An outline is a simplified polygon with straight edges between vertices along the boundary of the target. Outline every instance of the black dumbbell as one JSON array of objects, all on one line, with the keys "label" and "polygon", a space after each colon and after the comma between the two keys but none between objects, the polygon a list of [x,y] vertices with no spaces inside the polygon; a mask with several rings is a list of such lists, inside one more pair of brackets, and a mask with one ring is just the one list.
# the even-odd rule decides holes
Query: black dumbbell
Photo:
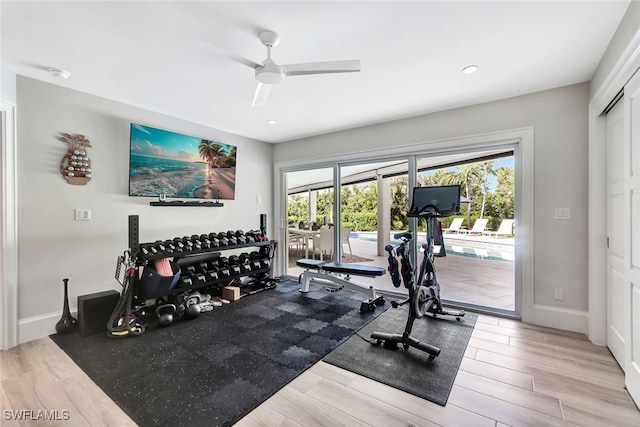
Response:
[{"label": "black dumbbell", "polygon": [[219,241],[220,246],[228,246],[229,244],[229,239],[227,238],[225,233],[219,232],[221,233],[218,233],[217,237]]},{"label": "black dumbbell", "polygon": [[194,275],[194,284],[197,285],[203,285],[205,282],[206,284],[206,278],[204,274],[198,273]]},{"label": "black dumbbell", "polygon": [[260,259],[266,258],[270,258],[271,252],[271,251],[270,247],[264,246],[259,248]]},{"label": "black dumbbell", "polygon": [[223,278],[231,276],[230,275],[230,271],[227,265],[224,267],[220,267],[218,270],[218,274],[219,278]]},{"label": "black dumbbell", "polygon": [[218,280],[219,278],[219,274],[218,269],[216,266],[215,269],[209,269],[206,274],[206,277],[208,281]]},{"label": "black dumbbell", "polygon": [[213,248],[219,247],[220,246],[220,242],[217,236],[217,233],[209,233],[208,238],[211,243],[210,242],[210,247]]},{"label": "black dumbbell", "polygon": [[228,239],[229,243],[229,245],[237,245],[238,243],[238,239],[236,236],[234,231],[229,230],[229,231],[226,232],[226,238]]},{"label": "black dumbbell", "polygon": [[180,286],[183,287],[189,287],[193,285],[193,282],[191,278],[186,276],[182,276],[181,278],[180,276]]},{"label": "black dumbbell", "polygon": [[184,245],[181,240],[182,239],[177,237],[173,239],[173,244],[175,248],[174,251],[177,252],[183,252],[184,250]]},{"label": "black dumbbell", "polygon": [[170,240],[165,240],[164,243],[165,249],[166,247],[166,253],[172,253],[174,252],[176,248],[172,241]]},{"label": "black dumbbell", "polygon": [[209,267],[209,264],[206,262],[201,262],[196,266],[196,270],[201,273],[206,273]]},{"label": "black dumbbell", "polygon": [[263,268],[269,268],[270,266],[270,260],[268,258],[264,258],[260,260],[261,266]]},{"label": "black dumbbell", "polygon": [[183,268],[185,269],[187,275],[191,276],[195,274],[196,272],[196,268],[194,265],[190,265]]},{"label": "black dumbbell", "polygon": [[195,235],[193,235],[190,237],[190,241],[193,245],[194,246],[194,250],[198,250],[202,249],[202,243],[199,239],[199,236]]},{"label": "black dumbbell", "polygon": [[239,257],[236,255],[231,255],[229,258],[229,263],[228,261],[229,267],[229,271],[230,269],[231,274],[239,275],[241,271],[239,260]]},{"label": "black dumbbell", "polygon": [[188,236],[184,236],[181,240],[185,247],[185,250],[190,251],[194,249],[194,244]]},{"label": "black dumbbell", "polygon": [[235,236],[238,241],[239,245],[240,244],[248,243],[247,242],[246,236],[243,230],[236,230],[235,232]]},{"label": "black dumbbell", "polygon": [[261,266],[260,259],[260,255],[258,251],[252,251],[249,255],[252,270],[258,270],[262,268]]},{"label": "black dumbbell", "polygon": [[240,260],[238,256],[239,255],[231,255],[229,258],[229,270],[230,270],[232,274],[240,274]]},{"label": "black dumbbell", "polygon": [[207,234],[202,234],[199,236],[199,240],[201,243],[202,248],[207,249],[211,247],[211,242]]}]

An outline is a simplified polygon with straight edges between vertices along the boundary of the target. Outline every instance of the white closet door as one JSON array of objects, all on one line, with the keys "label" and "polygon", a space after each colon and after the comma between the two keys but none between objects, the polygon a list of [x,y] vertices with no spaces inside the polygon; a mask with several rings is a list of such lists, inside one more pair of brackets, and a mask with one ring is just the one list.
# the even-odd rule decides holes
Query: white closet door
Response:
[{"label": "white closet door", "polygon": [[624,190],[624,141],[625,137],[624,126],[624,102],[620,101],[606,115],[607,133],[607,255],[607,345],[622,368],[625,369],[625,354],[627,330],[626,316],[623,307],[627,305],[625,287],[625,270],[624,259],[625,255]]},{"label": "white closet door", "polygon": [[625,127],[624,162],[624,193],[625,201],[624,206],[625,240],[625,276],[624,289],[626,322],[628,330],[625,358],[625,383],[630,394],[640,407],[640,73],[636,74],[625,87],[625,122],[628,123]]}]

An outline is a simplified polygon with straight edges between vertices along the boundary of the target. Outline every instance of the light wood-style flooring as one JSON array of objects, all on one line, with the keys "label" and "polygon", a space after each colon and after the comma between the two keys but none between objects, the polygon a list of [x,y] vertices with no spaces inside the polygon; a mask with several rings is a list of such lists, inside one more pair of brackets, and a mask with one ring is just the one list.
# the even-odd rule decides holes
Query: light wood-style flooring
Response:
[{"label": "light wood-style flooring", "polygon": [[[607,349],[591,344],[584,335],[525,324],[517,321],[484,315],[480,315],[446,406],[440,406],[320,361],[278,392],[239,422],[236,426],[475,426],[640,426],[640,412],[626,392],[622,372]],[[2,425],[55,425],[44,421],[19,423],[7,420],[5,410],[69,410],[69,419],[56,424],[68,426],[122,426],[135,425],[48,337],[0,353],[0,365]],[[381,365],[371,369],[384,369]]]}]

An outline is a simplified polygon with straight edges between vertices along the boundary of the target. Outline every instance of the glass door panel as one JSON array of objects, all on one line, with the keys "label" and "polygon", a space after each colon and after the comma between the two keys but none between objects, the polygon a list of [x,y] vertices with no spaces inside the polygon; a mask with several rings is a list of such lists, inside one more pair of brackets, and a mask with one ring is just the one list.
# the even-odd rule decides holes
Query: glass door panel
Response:
[{"label": "glass door panel", "polygon": [[309,258],[320,259],[320,252],[327,252],[325,241],[321,241],[320,230],[322,226],[333,222],[333,190],[334,184],[332,167],[284,173],[287,195],[286,199],[287,227],[285,238],[286,250],[285,275],[298,276],[303,270],[296,266],[296,259]]},{"label": "glass door panel", "polygon": [[[406,214],[408,207],[408,190],[407,181],[408,161],[403,159],[389,161],[364,163],[344,166],[339,168],[341,189],[340,194],[340,238],[338,250],[341,255],[342,262],[350,262],[387,268],[387,253],[384,249],[386,245],[397,243],[392,237],[395,232],[408,230]],[[377,278],[356,277],[359,283],[372,285],[377,289],[386,289],[398,292],[408,292],[403,288],[394,288],[388,275]]]},{"label": "glass door panel", "polygon": [[[515,253],[514,216],[515,206],[514,153],[502,153],[498,156],[480,153],[466,154],[468,160],[452,162],[448,156],[422,158],[417,160],[418,173],[416,182],[418,186],[459,184],[461,188],[460,214],[440,219],[445,250],[435,259],[438,281],[441,286],[441,298],[454,304],[476,306],[492,311],[513,313],[515,309]],[[426,240],[424,221],[418,223],[419,244]]]}]

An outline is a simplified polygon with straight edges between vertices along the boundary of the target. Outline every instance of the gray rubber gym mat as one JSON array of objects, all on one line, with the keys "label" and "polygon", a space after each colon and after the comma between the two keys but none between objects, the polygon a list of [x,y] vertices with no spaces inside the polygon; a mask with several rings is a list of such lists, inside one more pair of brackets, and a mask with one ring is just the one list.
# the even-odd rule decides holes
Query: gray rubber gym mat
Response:
[{"label": "gray rubber gym mat", "polygon": [[426,316],[414,322],[411,335],[418,340],[434,345],[441,349],[441,354],[432,361],[428,361],[428,354],[414,348],[404,349],[400,346],[397,350],[389,349],[371,342],[370,336],[373,331],[402,334],[407,319],[408,307],[404,306],[396,309],[390,309],[361,329],[322,360],[326,362],[444,406],[446,403],[469,340],[477,319],[477,314],[467,312],[460,322],[449,316],[434,318]]},{"label": "gray rubber gym mat", "polygon": [[349,337],[358,329],[380,314],[389,305],[364,314],[359,313],[360,304],[365,298],[363,294],[347,291],[332,293],[313,285],[308,293],[300,294],[298,282],[284,281],[274,289],[251,295],[203,314],[193,320],[180,320],[165,329],[151,324],[142,336],[113,339],[102,333],[82,338],[78,333],[50,336],[139,426],[165,426],[188,425],[224,426],[233,424]]}]

